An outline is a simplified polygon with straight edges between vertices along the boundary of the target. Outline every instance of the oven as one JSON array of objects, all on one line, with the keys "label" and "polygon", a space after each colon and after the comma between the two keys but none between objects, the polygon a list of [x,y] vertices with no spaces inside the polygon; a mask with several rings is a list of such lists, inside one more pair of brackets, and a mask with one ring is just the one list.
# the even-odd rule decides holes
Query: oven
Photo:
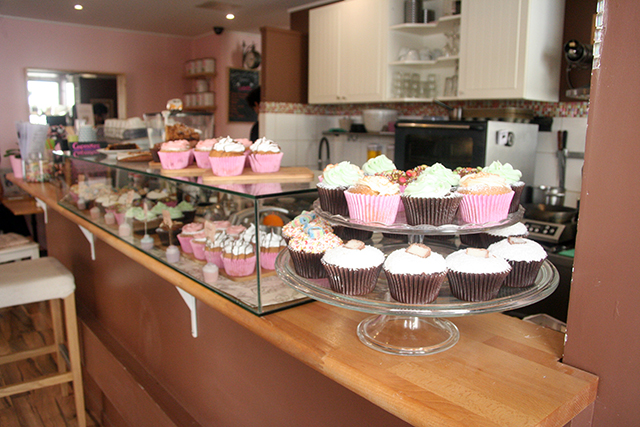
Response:
[{"label": "oven", "polygon": [[396,124],[394,162],[398,169],[405,170],[424,164],[429,165],[440,163],[449,168],[486,166],[495,160],[510,164],[523,173],[522,180],[528,183],[533,183],[538,132],[538,124],[516,123],[492,120],[470,121],[438,121],[401,119]]}]

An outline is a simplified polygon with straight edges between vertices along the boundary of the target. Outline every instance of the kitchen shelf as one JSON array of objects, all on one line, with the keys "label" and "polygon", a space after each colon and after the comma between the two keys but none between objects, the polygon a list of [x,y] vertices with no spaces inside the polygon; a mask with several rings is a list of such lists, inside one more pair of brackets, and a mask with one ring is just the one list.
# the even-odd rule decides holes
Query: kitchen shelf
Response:
[{"label": "kitchen shelf", "polygon": [[456,25],[460,25],[460,15],[451,15],[442,17],[437,21],[429,23],[404,23],[390,26],[391,31],[405,32],[404,33],[421,35],[438,34],[453,28]]},{"label": "kitchen shelf", "polygon": [[458,60],[460,56],[454,55],[456,56],[442,56],[435,60],[427,60],[405,61],[394,61],[389,63],[389,65],[400,66],[433,66],[439,64],[444,64]]}]

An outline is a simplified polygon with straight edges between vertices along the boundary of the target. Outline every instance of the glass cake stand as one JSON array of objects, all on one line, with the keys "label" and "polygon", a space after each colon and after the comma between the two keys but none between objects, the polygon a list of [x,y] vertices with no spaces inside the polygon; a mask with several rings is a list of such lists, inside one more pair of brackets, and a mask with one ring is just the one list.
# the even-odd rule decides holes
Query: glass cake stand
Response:
[{"label": "glass cake stand", "polygon": [[[459,300],[451,294],[448,279],[443,283],[437,299],[430,304],[416,305],[401,303],[391,299],[385,275],[381,272],[374,291],[364,296],[352,296],[336,293],[331,290],[327,279],[306,279],[297,274],[287,250],[282,250],[276,259],[275,268],[281,279],[296,290],[311,298],[336,306],[373,314],[358,325],[357,332],[359,339],[366,345],[378,351],[396,355],[417,356],[437,353],[451,348],[459,339],[459,332],[455,324],[445,318],[513,310],[535,303],[552,294],[559,284],[559,275],[556,269],[549,261],[545,260],[533,285],[521,288],[502,287],[496,298],[488,301],[472,302]],[[334,224],[375,231],[391,232],[410,236],[450,234],[441,229],[459,229],[452,234],[468,234],[513,224],[521,219],[524,211],[522,207],[507,219],[496,224],[454,224],[438,227],[426,226],[414,227],[399,223],[392,226],[361,224],[324,213],[316,205],[316,211],[324,218]],[[431,249],[445,257],[457,249],[453,247],[429,242]],[[397,249],[406,247],[407,244],[377,245],[386,255]]]}]

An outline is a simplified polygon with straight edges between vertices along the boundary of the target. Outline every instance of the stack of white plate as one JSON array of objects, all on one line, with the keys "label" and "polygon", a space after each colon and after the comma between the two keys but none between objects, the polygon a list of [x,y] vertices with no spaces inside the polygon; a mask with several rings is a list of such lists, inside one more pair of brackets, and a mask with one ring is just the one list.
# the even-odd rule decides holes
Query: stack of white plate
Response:
[{"label": "stack of white plate", "polygon": [[78,131],[78,141],[81,142],[92,142],[97,140],[97,135],[95,129],[91,126],[81,126]]}]

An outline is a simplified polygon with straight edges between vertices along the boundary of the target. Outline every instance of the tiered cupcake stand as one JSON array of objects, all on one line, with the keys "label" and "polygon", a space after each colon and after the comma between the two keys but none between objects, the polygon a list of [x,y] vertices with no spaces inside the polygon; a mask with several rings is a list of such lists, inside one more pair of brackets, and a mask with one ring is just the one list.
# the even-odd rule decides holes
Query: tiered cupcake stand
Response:
[{"label": "tiered cupcake stand", "polygon": [[[276,259],[276,271],[283,281],[308,297],[337,306],[373,314],[358,325],[357,335],[364,344],[376,350],[391,354],[413,356],[433,354],[449,349],[459,340],[459,332],[455,324],[445,318],[512,310],[538,302],[553,293],[559,282],[558,272],[550,262],[545,260],[533,285],[521,288],[502,287],[497,297],[489,301],[471,302],[459,300],[451,294],[448,281],[444,282],[437,299],[430,304],[416,305],[401,303],[393,300],[389,293],[385,275],[382,271],[374,291],[364,296],[350,296],[331,291],[327,279],[305,279],[296,274],[288,252],[284,249]],[[523,206],[504,220],[495,223],[477,224],[462,223],[439,226],[410,226],[403,222],[405,216],[401,212],[395,224],[387,226],[373,223],[363,223],[324,212],[316,200],[314,207],[317,214],[335,226],[345,226],[358,229],[393,234],[408,235],[409,242],[420,242],[424,236],[447,236],[478,233],[492,229],[511,225],[521,220],[524,212]],[[454,251],[455,247],[430,241],[428,245],[435,251],[445,256]],[[403,243],[384,245],[380,248],[386,254],[407,245]]]}]

